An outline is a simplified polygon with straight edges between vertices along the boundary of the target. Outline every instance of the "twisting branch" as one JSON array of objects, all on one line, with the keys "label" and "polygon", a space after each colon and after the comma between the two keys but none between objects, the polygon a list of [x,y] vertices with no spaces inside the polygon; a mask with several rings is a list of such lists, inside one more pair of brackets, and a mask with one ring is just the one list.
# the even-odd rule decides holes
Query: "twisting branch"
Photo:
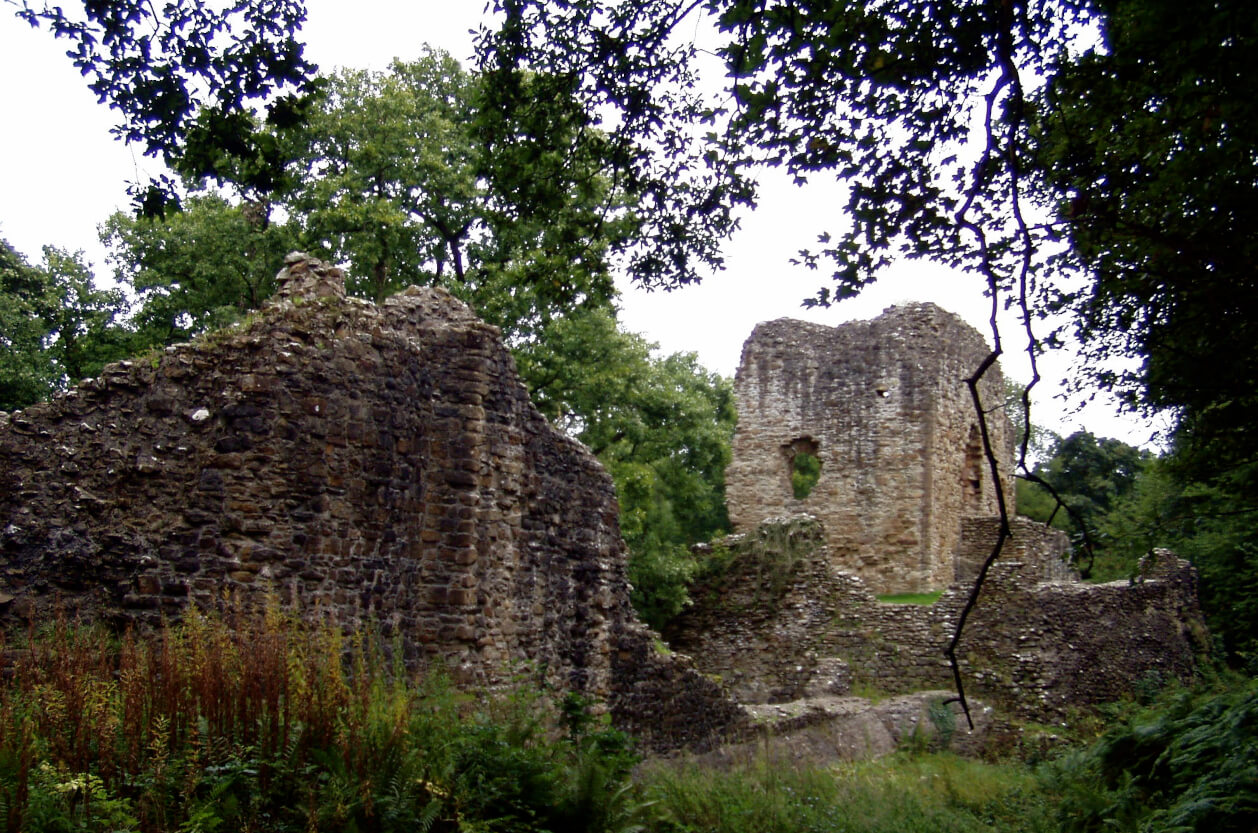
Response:
[{"label": "twisting branch", "polygon": [[[1012,534],[1007,501],[998,462],[993,448],[979,384],[984,375],[997,362],[1003,351],[998,319],[1001,282],[986,230],[969,215],[987,185],[1003,175],[1008,177],[1008,194],[1020,249],[1016,278],[1018,303],[1028,341],[1027,351],[1032,365],[1032,380],[1023,393],[1024,425],[1019,466],[1025,471],[1030,432],[1030,390],[1039,380],[1035,354],[1037,342],[1031,326],[1028,293],[1035,242],[1021,208],[1021,185],[1017,153],[1017,136],[1023,116],[1023,89],[1015,60],[1013,5],[1003,0],[993,0],[999,22],[995,47],[998,74],[985,100],[985,147],[973,170],[973,177],[960,210],[954,215],[958,227],[973,234],[978,244],[979,270],[986,280],[991,301],[990,326],[994,347],[966,382],[977,416],[984,454],[991,472],[999,516],[997,536],[988,557],[984,560],[956,623],[952,638],[945,650],[952,672],[958,697],[970,728],[974,726],[956,651],[989,572]],[[1003,143],[996,125],[996,108],[1004,102],[1007,121]]]}]

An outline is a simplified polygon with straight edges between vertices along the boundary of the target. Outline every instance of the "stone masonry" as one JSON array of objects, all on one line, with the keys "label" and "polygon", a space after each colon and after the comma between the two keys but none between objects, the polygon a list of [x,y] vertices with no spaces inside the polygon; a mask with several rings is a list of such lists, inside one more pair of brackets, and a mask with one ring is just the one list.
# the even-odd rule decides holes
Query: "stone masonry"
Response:
[{"label": "stone masonry", "polygon": [[[726,472],[729,515],[737,530],[749,531],[768,518],[803,512],[819,517],[826,531],[828,552],[836,567],[859,576],[876,593],[909,592],[943,588],[954,581],[962,518],[998,513],[990,468],[983,457],[980,430],[965,381],[990,352],[979,332],[931,303],[890,307],[877,319],[831,327],[785,319],[759,324],[745,344],[735,383],[739,419],[733,443],[733,461]],[[1004,381],[994,365],[979,384],[1007,498],[1012,495],[1013,431],[1002,407]],[[821,463],[820,476],[808,497],[795,499],[790,481],[793,459],[800,451],[815,455]]]},{"label": "stone masonry", "polygon": [[[734,536],[712,547],[719,564],[691,591],[695,603],[664,632],[672,648],[694,658],[697,667],[743,703],[783,703],[855,693],[888,695],[954,686],[945,651],[971,589],[970,577],[950,586],[933,605],[880,603],[860,578],[835,569],[820,522],[808,515],[769,520],[752,532]],[[1197,599],[1196,571],[1189,564],[1162,551],[1139,581],[1093,585],[1078,581],[1060,561],[1064,534],[1019,517],[1012,524],[1013,535],[986,580],[957,651],[968,695],[1027,719],[1059,721],[1078,708],[1115,700],[1142,684],[1191,679],[1210,642]],[[992,527],[982,522],[966,525],[963,549],[976,554],[990,552]]]},{"label": "stone masonry", "polygon": [[607,702],[616,720],[656,747],[699,744],[742,718],[714,685],[658,651],[631,609],[616,499],[610,478],[587,449],[553,429],[534,409],[497,332],[443,290],[410,288],[378,305],[345,297],[341,272],[300,255],[291,255],[276,300],[239,327],[119,365],[53,401],[0,417],[0,625],[17,626],[57,612],[117,624],[154,625],[191,605],[212,609],[231,603],[249,609],[276,603],[354,630],[371,619],[415,667],[438,657],[465,684],[497,684],[520,673]]}]

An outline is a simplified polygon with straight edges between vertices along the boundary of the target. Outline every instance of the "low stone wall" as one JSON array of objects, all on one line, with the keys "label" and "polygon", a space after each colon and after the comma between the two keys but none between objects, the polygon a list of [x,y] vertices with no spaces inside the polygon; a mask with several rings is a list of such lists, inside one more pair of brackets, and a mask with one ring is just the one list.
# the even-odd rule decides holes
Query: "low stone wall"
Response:
[{"label": "low stone wall", "polygon": [[[971,586],[954,584],[931,606],[880,603],[857,577],[833,570],[817,520],[803,516],[766,522],[755,532],[726,541],[728,566],[711,574],[692,593],[694,604],[664,634],[673,648],[694,658],[695,666],[744,703],[773,703],[815,696],[871,691],[895,694],[954,685],[945,653]],[[1047,543],[1050,557],[1059,542],[1056,535],[1020,518],[1014,525],[1014,543],[992,568],[957,649],[968,694],[1032,719],[1058,719],[1073,708],[1116,699],[1144,679],[1191,678],[1208,641],[1197,599],[1195,570],[1186,562],[1165,555],[1161,566],[1142,582],[1089,585],[1074,581],[1044,582],[1042,576],[1052,572],[1032,542]],[[972,536],[991,529],[982,523],[966,526]],[[990,540],[970,543],[975,551],[990,550]]]},{"label": "low stone wall", "polygon": [[378,305],[345,297],[340,271],[295,255],[280,277],[280,297],[244,326],[110,368],[54,401],[0,418],[0,625],[14,627],[56,612],[115,624],[154,625],[191,605],[212,609],[230,603],[249,609],[276,603],[354,630],[371,621],[413,666],[439,657],[463,684],[499,684],[525,672],[550,685],[605,701],[620,724],[648,736],[655,746],[697,743],[741,716],[710,682],[661,655],[631,609],[613,481],[585,448],[551,427],[532,406],[497,331],[444,291],[410,288]]}]

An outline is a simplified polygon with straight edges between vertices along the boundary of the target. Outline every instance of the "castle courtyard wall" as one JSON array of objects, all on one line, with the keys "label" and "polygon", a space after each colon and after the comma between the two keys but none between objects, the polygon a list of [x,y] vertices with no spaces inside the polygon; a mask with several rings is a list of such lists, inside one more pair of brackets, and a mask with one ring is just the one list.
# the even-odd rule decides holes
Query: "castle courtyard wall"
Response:
[{"label": "castle courtyard wall", "polygon": [[[808,697],[848,694],[896,694],[955,686],[945,652],[972,587],[970,582],[952,584],[933,605],[880,603],[861,578],[834,568],[820,524],[808,516],[770,520],[755,531],[718,545],[727,563],[694,588],[694,604],[664,632],[669,644],[740,701],[754,703],[786,702]],[[1141,581],[1094,585],[1045,575],[1066,575],[1045,563],[1045,550],[1013,546],[993,564],[957,649],[967,694],[1032,720],[1060,720],[1077,708],[1115,700],[1146,681],[1191,680],[1209,640],[1197,599],[1197,576],[1190,564],[1167,554]],[[1012,543],[1065,537],[1025,519],[1014,519]],[[990,551],[991,537],[965,542],[972,549]],[[970,535],[991,532],[983,523],[967,527]]]}]

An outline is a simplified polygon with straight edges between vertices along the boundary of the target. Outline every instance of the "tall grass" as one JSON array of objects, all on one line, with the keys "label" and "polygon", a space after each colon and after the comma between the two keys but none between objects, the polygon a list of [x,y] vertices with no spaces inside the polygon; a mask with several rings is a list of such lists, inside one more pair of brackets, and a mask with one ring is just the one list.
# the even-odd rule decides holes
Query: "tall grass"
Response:
[{"label": "tall grass", "polygon": [[1172,692],[1113,721],[1101,740],[1034,771],[1017,762],[998,765],[906,750],[882,760],[822,769],[761,764],[728,772],[674,761],[646,764],[630,779],[637,760],[625,735],[608,728],[579,697],[558,698],[530,687],[474,698],[453,688],[439,671],[413,677],[390,662],[373,636],[345,638],[336,629],[310,628],[279,615],[221,620],[189,615],[185,622],[143,638],[60,622],[0,650],[0,829],[11,832],[77,831],[314,833],[318,831],[578,832],[647,830],[662,833],[932,833],[1152,830],[1251,831],[1258,821],[1258,684],[1248,679],[1205,692]]},{"label": "tall grass", "polygon": [[455,691],[438,672],[414,679],[385,661],[374,638],[362,638],[347,646],[335,629],[307,628],[278,615],[227,622],[190,615],[184,623],[143,639],[59,622],[6,654],[14,658],[0,687],[0,823],[6,831],[186,831],[599,830],[618,825],[635,808],[618,793],[634,760],[624,736],[596,725],[559,727],[556,711],[543,696],[518,694],[477,702]]},{"label": "tall grass", "polygon": [[967,833],[971,831],[1035,833],[1052,830],[1051,799],[1041,792],[1033,772],[1018,765],[997,765],[965,760],[950,754],[898,754],[882,760],[837,768],[792,768],[766,764],[726,772],[694,766],[656,766],[643,777],[643,789],[655,801],[656,829],[670,833],[850,833]]}]

